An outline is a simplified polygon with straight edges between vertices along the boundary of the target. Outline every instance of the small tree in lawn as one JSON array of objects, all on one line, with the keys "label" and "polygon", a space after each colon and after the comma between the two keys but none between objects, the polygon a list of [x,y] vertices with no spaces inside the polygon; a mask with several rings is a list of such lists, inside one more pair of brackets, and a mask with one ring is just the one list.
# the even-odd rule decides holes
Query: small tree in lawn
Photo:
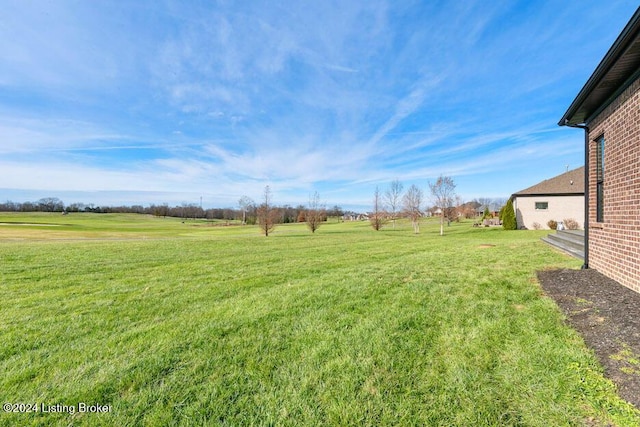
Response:
[{"label": "small tree in lawn", "polygon": [[379,187],[376,187],[374,194],[373,211],[369,219],[372,226],[374,230],[379,231],[383,226],[386,220],[386,213],[383,208],[382,203],[382,199],[380,194]]},{"label": "small tree in lawn", "polygon": [[393,223],[393,227],[395,230],[395,222],[398,210],[402,201],[402,195],[403,185],[398,179],[392,181],[388,189],[385,191],[384,198],[387,204],[391,210],[391,218]]},{"label": "small tree in lawn", "polygon": [[515,212],[513,206],[512,199],[509,199],[504,207],[502,211],[502,221],[503,229],[508,230],[517,230],[517,222]]},{"label": "small tree in lawn", "polygon": [[257,212],[258,221],[260,228],[267,238],[269,234],[275,227],[277,211],[273,208],[272,203],[272,196],[271,191],[268,184],[265,188],[263,198],[263,203],[258,207]]},{"label": "small tree in lawn", "polygon": [[250,197],[246,196],[242,196],[239,200],[238,202],[240,209],[242,212],[242,225],[246,225],[246,214],[248,210],[254,203],[252,199]]},{"label": "small tree in lawn", "polygon": [[412,185],[402,198],[403,214],[411,220],[415,234],[419,234],[419,221],[422,216],[421,205],[422,204],[423,192],[416,185]]},{"label": "small tree in lawn", "polygon": [[456,185],[451,177],[446,177],[441,175],[436,181],[435,183],[429,183],[431,193],[435,206],[439,208],[441,212],[440,231],[440,236],[444,235],[444,221],[448,210],[452,207],[453,201],[455,198],[455,189]]},{"label": "small tree in lawn", "polygon": [[339,222],[344,214],[344,212],[340,206],[336,205],[334,205],[328,213],[327,211],[327,215],[330,216],[336,217],[337,221]]},{"label": "small tree in lawn", "polygon": [[320,197],[317,191],[310,197],[309,203],[309,207],[305,213],[305,221],[309,229],[314,233],[320,226],[322,222],[326,217],[326,209],[321,205],[320,201]]},{"label": "small tree in lawn", "polygon": [[482,219],[484,220],[487,219],[492,218],[492,215],[490,211],[489,210],[488,206],[485,206],[485,207]]}]

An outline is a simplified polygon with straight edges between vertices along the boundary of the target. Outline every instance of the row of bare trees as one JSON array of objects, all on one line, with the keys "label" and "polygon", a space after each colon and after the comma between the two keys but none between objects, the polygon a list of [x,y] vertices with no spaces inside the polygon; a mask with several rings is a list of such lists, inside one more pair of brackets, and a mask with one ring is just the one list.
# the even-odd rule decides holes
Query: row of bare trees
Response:
[{"label": "row of bare trees", "polygon": [[[262,203],[256,208],[257,221],[262,232],[267,238],[278,222],[278,210],[273,203],[273,197],[271,189],[268,184],[263,191]],[[327,218],[328,213],[326,208],[321,202],[319,193],[316,191],[310,196],[309,200],[308,207],[299,211],[298,222],[305,222],[310,231],[314,233]],[[250,199],[246,197],[240,198],[240,205],[245,207],[249,204]],[[333,210],[333,214],[339,215],[341,210],[336,206]]]},{"label": "row of bare trees", "polygon": [[[380,230],[387,220],[391,220],[395,230],[396,219],[403,217],[410,220],[415,234],[419,233],[420,219],[426,214],[423,210],[424,192],[414,184],[403,194],[404,185],[398,180],[393,180],[383,194],[377,186],[374,193],[373,210],[369,217],[372,227],[376,230]],[[456,199],[455,190],[456,185],[451,177],[441,176],[433,183],[429,182],[429,189],[432,201],[441,218],[440,234],[444,235],[444,222]]]}]

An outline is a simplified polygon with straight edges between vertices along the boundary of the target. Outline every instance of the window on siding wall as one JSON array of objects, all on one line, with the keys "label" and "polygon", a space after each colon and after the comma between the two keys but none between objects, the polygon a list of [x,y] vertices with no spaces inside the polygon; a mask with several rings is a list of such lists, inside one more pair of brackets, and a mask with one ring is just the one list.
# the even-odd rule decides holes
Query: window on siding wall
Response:
[{"label": "window on siding wall", "polygon": [[538,210],[547,210],[548,208],[548,202],[535,202],[535,209]]},{"label": "window on siding wall", "polygon": [[605,160],[604,156],[605,152],[605,141],[604,136],[602,136],[596,140],[596,222],[603,222],[604,220],[603,210],[604,206],[604,193],[603,189],[605,168]]}]

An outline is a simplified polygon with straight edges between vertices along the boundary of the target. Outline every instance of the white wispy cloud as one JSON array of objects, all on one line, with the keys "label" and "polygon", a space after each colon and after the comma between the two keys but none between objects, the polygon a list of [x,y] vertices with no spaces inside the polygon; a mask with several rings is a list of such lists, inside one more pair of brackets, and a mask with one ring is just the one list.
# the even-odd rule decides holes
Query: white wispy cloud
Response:
[{"label": "white wispy cloud", "polygon": [[369,144],[375,145],[400,123],[404,119],[417,110],[423,103],[425,98],[429,93],[429,89],[437,87],[441,80],[440,76],[421,80],[415,84],[408,95],[397,102],[395,106],[393,115],[385,121],[369,140]]},{"label": "white wispy cloud", "polygon": [[0,153],[4,154],[19,153],[27,153],[36,154],[45,151],[57,151],[75,149],[89,149],[104,148],[105,144],[113,143],[115,141],[126,141],[132,139],[125,135],[119,134],[112,130],[100,128],[93,123],[69,119],[46,119],[5,117],[0,119]]},{"label": "white wispy cloud", "polygon": [[[494,2],[394,3],[386,1],[269,2],[257,0],[241,5],[223,2],[142,1],[129,4],[61,2],[51,3],[4,2],[0,30],[0,166],[3,176],[0,188],[114,192],[119,191],[201,193],[231,202],[244,193],[256,197],[267,182],[284,198],[305,202],[310,191],[318,187],[340,201],[367,201],[373,186],[398,178],[421,185],[441,173],[453,174],[469,184],[468,193],[496,185],[490,174],[510,174],[499,190],[510,195],[509,182],[517,182],[517,164],[529,165],[534,183],[560,164],[580,162],[582,135],[557,129],[555,123],[636,6],[624,1],[598,13],[573,0],[560,9],[553,3]],[[584,33],[574,25],[579,21],[599,37],[584,45]]]}]

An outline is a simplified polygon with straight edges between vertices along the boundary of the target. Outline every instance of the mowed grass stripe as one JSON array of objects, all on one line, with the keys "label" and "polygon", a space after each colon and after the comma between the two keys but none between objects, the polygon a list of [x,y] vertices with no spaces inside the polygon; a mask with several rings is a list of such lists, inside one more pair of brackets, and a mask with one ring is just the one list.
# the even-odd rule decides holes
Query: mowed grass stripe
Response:
[{"label": "mowed grass stripe", "polygon": [[70,421],[82,425],[582,425],[590,419],[630,426],[639,421],[638,413],[619,399],[579,337],[564,325],[554,302],[541,297],[534,270],[551,267],[579,267],[579,263],[539,243],[540,233],[471,228],[469,223],[450,226],[445,237],[437,236],[437,223],[424,224],[420,235],[414,236],[406,224],[377,233],[363,224],[327,224],[313,235],[299,225],[279,227],[268,239],[241,227],[197,229],[195,236],[177,236],[163,240],[0,243],[2,305],[0,323],[0,398],[4,401],[76,404],[80,402],[113,405],[111,414],[0,414],[1,424],[67,425]]}]

